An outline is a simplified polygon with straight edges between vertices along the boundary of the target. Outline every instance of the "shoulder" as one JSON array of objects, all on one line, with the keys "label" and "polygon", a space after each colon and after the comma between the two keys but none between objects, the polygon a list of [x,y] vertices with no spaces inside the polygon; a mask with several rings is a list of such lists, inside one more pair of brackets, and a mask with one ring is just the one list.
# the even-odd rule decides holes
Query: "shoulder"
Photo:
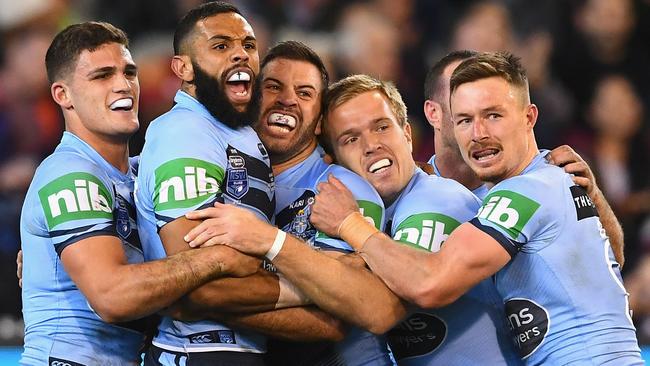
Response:
[{"label": "shoulder", "polygon": [[365,179],[353,172],[339,165],[332,164],[326,168],[317,180],[317,183],[327,181],[330,174],[340,180],[352,193],[357,200],[369,200],[373,202],[382,202],[381,198],[372,186]]},{"label": "shoulder", "polygon": [[410,190],[401,197],[396,207],[396,212],[400,212],[409,211],[414,213],[421,212],[434,212],[452,217],[461,222],[468,220],[475,215],[480,205],[480,201],[474,194],[461,184],[453,180],[436,176],[422,174],[417,176],[415,181]]}]

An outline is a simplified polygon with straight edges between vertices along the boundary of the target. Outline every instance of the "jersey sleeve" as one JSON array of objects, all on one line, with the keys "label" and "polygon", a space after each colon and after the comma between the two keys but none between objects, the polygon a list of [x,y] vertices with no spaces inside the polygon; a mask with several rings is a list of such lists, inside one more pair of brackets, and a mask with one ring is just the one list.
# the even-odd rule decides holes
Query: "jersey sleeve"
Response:
[{"label": "jersey sleeve", "polygon": [[448,179],[432,176],[421,179],[413,189],[401,198],[394,211],[391,232],[394,240],[416,248],[436,252],[452,232],[462,223],[468,221],[475,215],[480,205],[478,198],[463,186],[456,182]]},{"label": "jersey sleeve", "polygon": [[[331,165],[318,179],[315,186],[319,183],[327,180],[330,173],[341,181],[352,193],[358,205],[363,216],[380,231],[384,230],[385,211],[383,202],[378,194],[370,184],[358,175],[338,165]],[[315,238],[315,246],[324,250],[333,250],[345,252],[352,252],[355,250],[340,238],[332,238],[318,231]]]},{"label": "jersey sleeve", "polygon": [[558,235],[565,211],[562,206],[561,189],[549,179],[544,180],[539,177],[522,175],[508,179],[496,185],[484,199],[476,216],[470,221],[473,225],[495,239],[512,257],[520,251],[535,252],[550,244],[554,238]]},{"label": "jersey sleeve", "polygon": [[42,224],[43,234],[50,237],[57,253],[60,256],[64,248],[78,241],[92,236],[103,235],[117,236],[115,229],[113,211],[115,196],[113,184],[99,166],[89,161],[82,159],[75,155],[63,154],[54,159],[48,160],[40,167],[34,180],[36,197],[33,201],[33,216],[42,218]]},{"label": "jersey sleeve", "polygon": [[206,131],[199,122],[195,114],[183,111],[166,116],[167,120],[156,121],[161,123],[152,134],[147,136],[148,148],[142,155],[139,168],[142,178],[138,180],[145,198],[154,214],[157,227],[159,228],[190,211],[211,205],[222,194],[221,189],[227,165],[224,152],[225,146],[215,146],[220,140],[214,136],[214,131]]}]

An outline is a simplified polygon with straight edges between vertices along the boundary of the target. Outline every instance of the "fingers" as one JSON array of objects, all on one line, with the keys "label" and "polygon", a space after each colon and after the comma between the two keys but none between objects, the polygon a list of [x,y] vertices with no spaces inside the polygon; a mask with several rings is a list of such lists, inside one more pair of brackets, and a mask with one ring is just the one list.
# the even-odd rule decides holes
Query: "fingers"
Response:
[{"label": "fingers", "polygon": [[590,179],[583,177],[577,176],[573,176],[572,179],[575,184],[580,186],[585,189],[588,193],[590,193],[592,188],[592,183]]},{"label": "fingers", "polygon": [[192,211],[185,213],[185,217],[191,220],[196,220],[219,217],[223,207],[227,205],[215,201],[214,207],[211,207],[199,210]]},{"label": "fingers", "polygon": [[584,161],[578,153],[573,150],[574,149],[567,145],[562,145],[552,150],[547,157],[547,159],[550,163],[561,167],[567,164],[579,162],[584,163]]},{"label": "fingers", "polygon": [[562,167],[566,173],[573,174],[577,176],[586,177],[584,178],[589,178],[591,177],[591,173],[586,163],[582,162],[575,162],[564,165],[563,167]]},{"label": "fingers", "polygon": [[191,245],[194,249],[196,247],[200,247],[202,248],[212,246],[225,244],[220,240],[219,241],[218,237],[211,237],[210,239],[206,241],[201,244],[192,245],[192,243],[190,243],[190,247]]}]

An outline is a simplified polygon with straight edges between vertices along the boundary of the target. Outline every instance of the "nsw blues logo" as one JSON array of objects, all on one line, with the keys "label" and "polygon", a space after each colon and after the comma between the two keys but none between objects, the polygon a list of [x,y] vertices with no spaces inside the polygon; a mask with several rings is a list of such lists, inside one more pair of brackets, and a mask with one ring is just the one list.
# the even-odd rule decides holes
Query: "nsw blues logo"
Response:
[{"label": "nsw blues logo", "polygon": [[131,227],[130,219],[128,209],[128,205],[125,199],[121,195],[116,195],[117,206],[115,215],[116,225],[116,230],[118,234],[122,239],[126,240],[131,233],[132,228]]},{"label": "nsw blues logo", "polygon": [[229,163],[230,167],[227,171],[226,192],[235,199],[240,199],[249,191],[248,177],[248,173],[245,167],[245,160],[240,156],[234,155],[229,157]]}]

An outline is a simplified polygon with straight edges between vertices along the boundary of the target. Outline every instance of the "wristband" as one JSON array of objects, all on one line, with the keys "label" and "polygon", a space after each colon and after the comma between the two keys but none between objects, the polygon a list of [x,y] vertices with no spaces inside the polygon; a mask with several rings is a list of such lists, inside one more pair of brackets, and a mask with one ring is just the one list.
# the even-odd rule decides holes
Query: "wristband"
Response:
[{"label": "wristband", "polygon": [[278,254],[282,248],[284,244],[286,237],[286,233],[278,228],[277,233],[275,239],[272,246],[271,247],[264,256],[270,261],[274,261],[273,260]]},{"label": "wristband", "polygon": [[353,249],[358,250],[362,248],[364,243],[368,240],[368,238],[379,231],[375,226],[368,222],[362,214],[358,211],[350,214],[340,223],[338,230],[338,236],[350,245]]}]

